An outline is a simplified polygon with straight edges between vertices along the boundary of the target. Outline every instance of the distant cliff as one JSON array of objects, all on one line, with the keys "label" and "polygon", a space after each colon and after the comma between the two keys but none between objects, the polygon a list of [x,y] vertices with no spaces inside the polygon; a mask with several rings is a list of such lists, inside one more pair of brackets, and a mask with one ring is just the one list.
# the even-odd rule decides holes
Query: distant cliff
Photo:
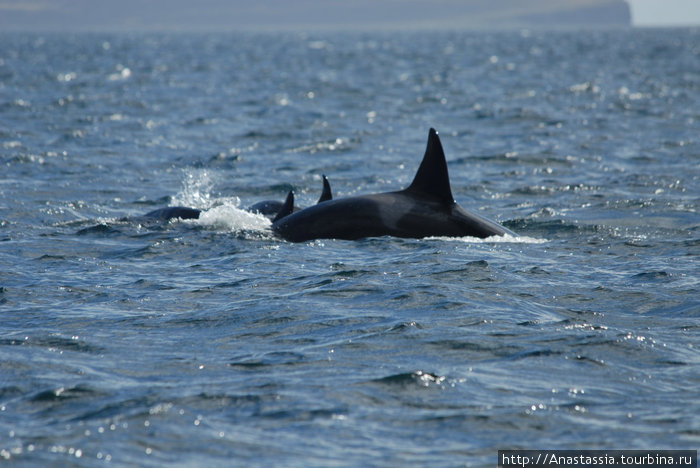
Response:
[{"label": "distant cliff", "polygon": [[609,0],[587,5],[583,4],[574,4],[567,8],[566,2],[561,2],[565,4],[559,10],[546,10],[521,16],[517,19],[523,23],[535,26],[566,27],[600,27],[623,26],[631,26],[631,15],[630,8],[627,2],[620,0]]}]

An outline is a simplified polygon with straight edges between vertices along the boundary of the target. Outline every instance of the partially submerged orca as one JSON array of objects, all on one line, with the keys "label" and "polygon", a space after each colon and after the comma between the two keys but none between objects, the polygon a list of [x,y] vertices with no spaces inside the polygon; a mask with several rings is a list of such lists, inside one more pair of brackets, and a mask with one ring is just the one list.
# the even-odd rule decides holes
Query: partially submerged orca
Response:
[{"label": "partially submerged orca", "polygon": [[[288,200],[286,200],[281,202],[276,200],[267,200],[259,202],[247,208],[247,211],[262,214],[266,216],[272,220],[277,219],[282,211],[286,212],[285,216],[293,212],[299,211],[301,208],[293,205],[294,201],[292,197],[291,203],[292,211],[288,211],[290,207],[285,207]],[[332,191],[327,177],[323,174],[322,178],[323,182],[323,187],[321,195],[317,203],[320,203],[332,199]]]},{"label": "partially submerged orca", "polygon": [[[138,218],[147,221],[157,221],[166,222],[172,219],[198,219],[202,210],[180,206],[172,206],[151,211]],[[300,210],[300,208],[293,205],[293,196],[290,207],[285,207],[289,200],[282,202],[275,200],[265,200],[257,203],[247,208],[246,211],[264,215],[271,219],[277,219],[283,211],[287,214]],[[332,199],[332,193],[330,185],[325,175],[322,175],[323,187],[321,195],[317,203],[327,201]]]},{"label": "partially submerged orca", "polygon": [[187,219],[198,219],[201,212],[201,210],[193,208],[178,206],[173,206],[154,210],[143,215],[144,218],[155,221],[167,221],[174,218]]},{"label": "partially submerged orca", "polygon": [[323,238],[354,240],[368,237],[391,236],[406,238],[421,238],[434,236],[486,238],[497,235],[514,234],[504,227],[479,215],[466,211],[455,202],[452,194],[445,155],[437,131],[431,127],[424,157],[412,183],[405,190],[328,200],[299,211],[293,212],[293,192],[289,194],[284,206],[273,221],[272,231],[287,241],[298,242]]}]

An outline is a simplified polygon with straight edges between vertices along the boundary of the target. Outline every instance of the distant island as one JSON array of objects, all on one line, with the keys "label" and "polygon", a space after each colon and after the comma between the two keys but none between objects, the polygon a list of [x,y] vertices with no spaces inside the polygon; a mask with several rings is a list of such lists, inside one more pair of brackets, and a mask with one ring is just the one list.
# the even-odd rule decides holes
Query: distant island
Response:
[{"label": "distant island", "polygon": [[533,26],[574,27],[600,27],[631,26],[631,13],[629,5],[626,1],[618,0],[609,0],[611,1],[591,2],[570,2],[571,8],[567,9],[565,5],[556,10],[543,9],[533,13],[523,15],[517,18],[524,24],[529,24]]},{"label": "distant island", "polygon": [[618,27],[631,26],[631,11],[625,0],[437,0],[429,2],[424,0],[301,0],[293,3],[288,0],[206,0],[148,0],[53,0],[49,2],[36,0],[3,0],[0,4],[0,31],[90,31],[101,32],[124,31],[245,31],[334,30],[447,29],[511,29],[522,28],[545,29]]}]

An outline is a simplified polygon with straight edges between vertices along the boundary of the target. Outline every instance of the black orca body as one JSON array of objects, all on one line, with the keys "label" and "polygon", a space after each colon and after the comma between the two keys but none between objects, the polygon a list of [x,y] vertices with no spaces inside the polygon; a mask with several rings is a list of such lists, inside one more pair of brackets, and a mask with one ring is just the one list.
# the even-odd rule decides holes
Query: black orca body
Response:
[{"label": "black orca body", "polygon": [[184,219],[198,219],[201,212],[201,210],[192,208],[177,206],[169,207],[154,210],[142,216],[148,220],[159,221],[166,221],[177,218]]},{"label": "black orca body", "polygon": [[485,238],[497,235],[514,234],[499,224],[463,209],[453,199],[444,152],[437,132],[431,128],[424,158],[410,186],[400,191],[374,194],[329,200],[299,211],[286,214],[279,213],[272,226],[272,231],[287,241],[299,242],[323,238],[354,240],[368,237],[391,236],[406,238],[420,238],[436,236]]}]

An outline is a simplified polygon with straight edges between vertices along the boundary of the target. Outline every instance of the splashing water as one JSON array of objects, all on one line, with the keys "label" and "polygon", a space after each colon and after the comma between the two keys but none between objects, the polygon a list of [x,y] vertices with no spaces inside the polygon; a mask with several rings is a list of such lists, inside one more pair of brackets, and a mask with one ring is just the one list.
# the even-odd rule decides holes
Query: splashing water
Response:
[{"label": "splashing water", "polygon": [[213,205],[210,193],[215,183],[210,171],[204,170],[191,169],[186,171],[181,190],[173,197],[172,201],[173,205],[177,205],[200,208],[207,208]]},{"label": "splashing water", "polygon": [[269,230],[270,222],[265,216],[248,212],[240,207],[241,202],[239,197],[234,196],[226,197],[213,197],[211,192],[216,183],[217,176],[208,170],[191,169],[185,172],[181,190],[172,198],[172,204],[178,206],[196,207],[202,210],[199,219],[190,221],[196,224],[218,230],[231,231],[252,231],[263,232]]}]

